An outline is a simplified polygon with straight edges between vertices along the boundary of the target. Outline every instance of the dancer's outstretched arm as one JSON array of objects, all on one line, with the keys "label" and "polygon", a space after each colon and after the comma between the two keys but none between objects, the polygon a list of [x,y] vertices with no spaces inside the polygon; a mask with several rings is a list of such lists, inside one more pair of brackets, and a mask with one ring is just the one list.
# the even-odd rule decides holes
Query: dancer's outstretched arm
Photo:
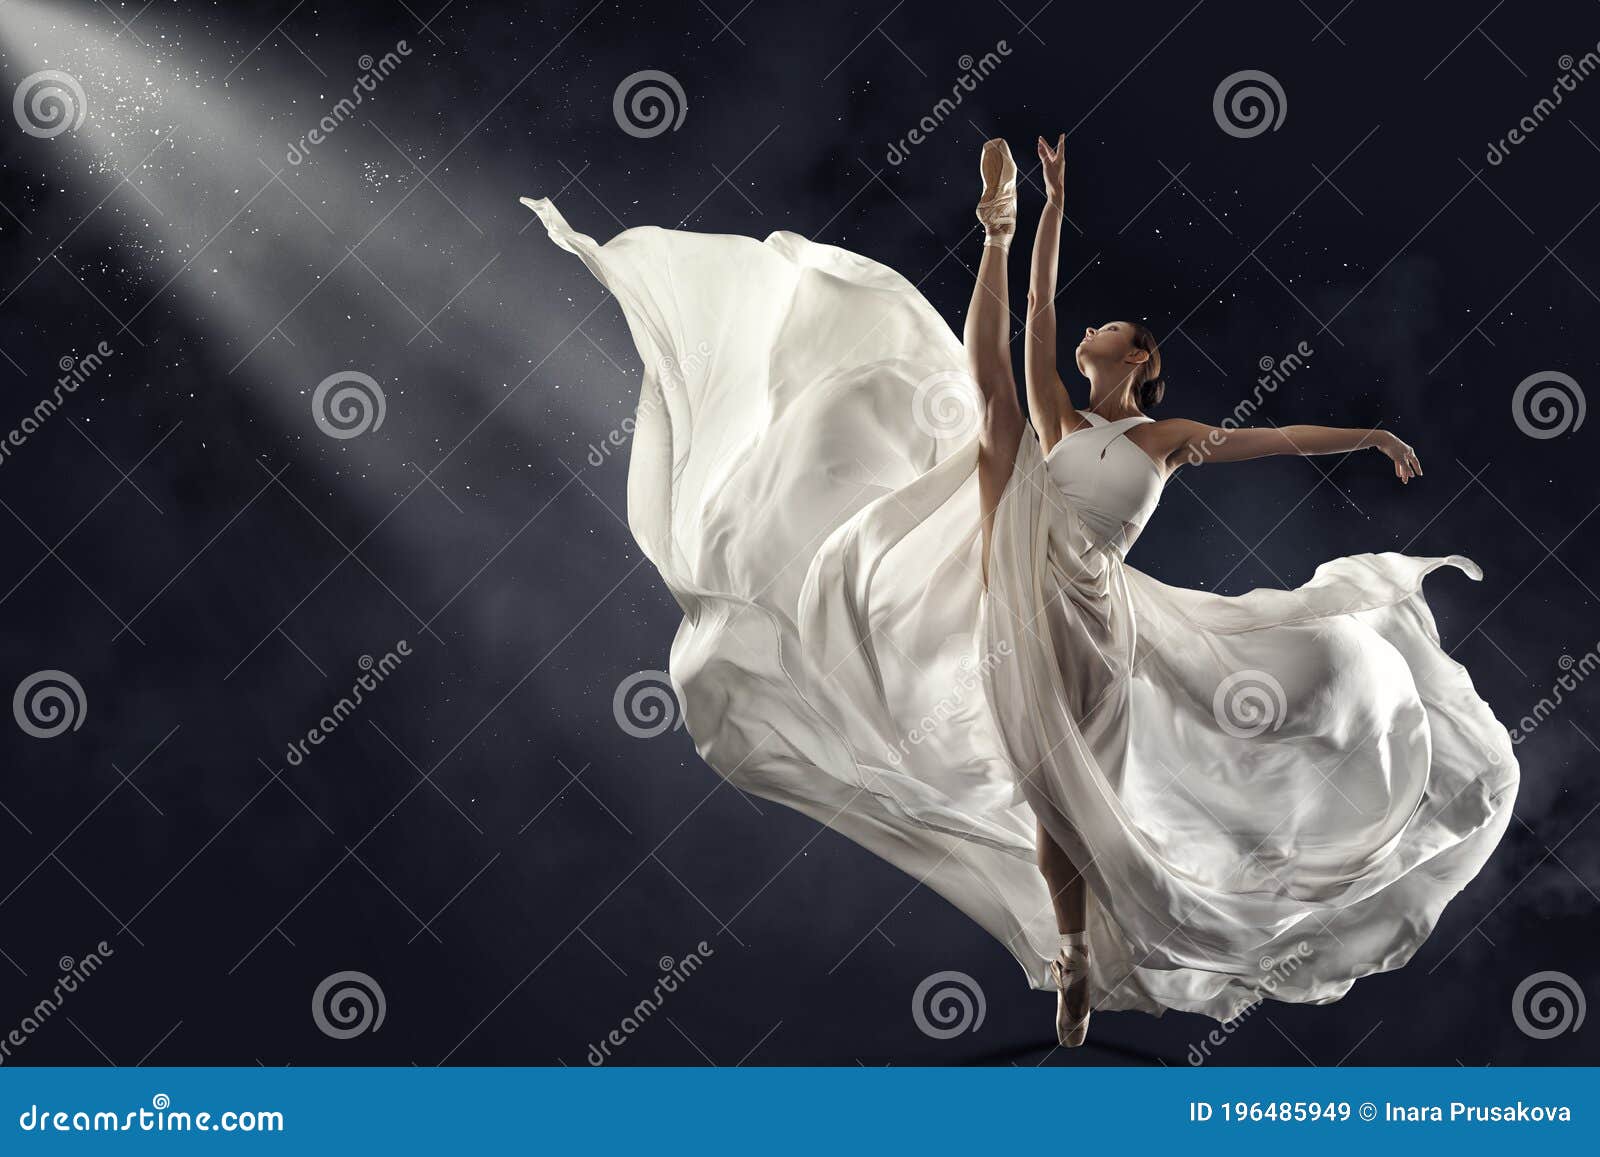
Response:
[{"label": "dancer's outstretched arm", "polygon": [[1052,149],[1040,136],[1036,147],[1042,163],[1047,196],[1034,242],[1029,286],[1024,365],[1030,417],[1046,454],[1065,433],[1082,424],[1057,370],[1057,332],[1055,302],[1061,225],[1064,211],[1064,133]]},{"label": "dancer's outstretched arm", "polygon": [[1169,465],[1241,461],[1276,455],[1324,455],[1374,447],[1393,461],[1396,476],[1404,483],[1422,474],[1420,463],[1412,447],[1390,432],[1381,429],[1341,428],[1308,425],[1256,428],[1227,429],[1181,419],[1173,419],[1161,424],[1169,428],[1176,449],[1169,457]]}]

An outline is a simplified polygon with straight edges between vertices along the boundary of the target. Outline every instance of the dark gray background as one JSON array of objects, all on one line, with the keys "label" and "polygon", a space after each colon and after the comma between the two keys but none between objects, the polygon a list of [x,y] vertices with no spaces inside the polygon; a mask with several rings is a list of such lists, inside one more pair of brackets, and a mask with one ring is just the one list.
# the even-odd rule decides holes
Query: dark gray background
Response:
[{"label": "dark gray background", "polygon": [[[1169,414],[1220,420],[1272,359],[1307,341],[1315,354],[1265,406],[1263,421],[1388,425],[1416,444],[1427,476],[1402,490],[1377,454],[1184,471],[1132,560],[1164,581],[1231,592],[1303,582],[1326,557],[1387,549],[1475,557],[1486,581],[1444,572],[1428,588],[1445,643],[1509,724],[1596,644],[1595,421],[1546,441],[1518,430],[1510,396],[1529,374],[1558,369],[1593,387],[1600,80],[1587,81],[1497,167],[1484,155],[1600,37],[1595,4],[1159,3],[639,3],[57,4],[0,5],[4,94],[44,67],[71,72],[86,92],[85,124],[48,140],[0,125],[0,360],[7,430],[49,393],[58,361],[108,342],[108,362],[0,467],[0,689],[44,668],[71,672],[88,699],[82,727],[46,741],[0,727],[0,1033],[19,1023],[55,983],[57,962],[107,940],[115,955],[8,1063],[584,1063],[585,1052],[651,991],[659,958],[712,946],[704,970],[620,1050],[616,1063],[1181,1063],[1210,1021],[1102,1014],[1085,1051],[1050,1052],[1050,998],[1030,993],[1008,955],[937,897],[813,822],[719,786],[681,730],[643,741],[618,729],[612,692],[632,672],[663,666],[678,614],[622,524],[626,458],[584,459],[633,408],[639,365],[615,304],[516,204],[518,194],[553,195],[575,225],[602,238],[641,223],[755,234],[786,228],[893,264],[958,325],[978,252],[971,215],[978,143],[1004,133],[1032,175],[1034,135],[1070,130],[1062,327],[1141,317],[1166,339]],[[1557,969],[1595,994],[1597,688],[1584,686],[1520,748],[1524,781],[1508,837],[1409,968],[1363,981],[1335,1007],[1265,1006],[1240,1024],[1212,1063],[1565,1063],[1595,1060],[1594,1026],[1536,1041],[1513,1022],[1512,991],[1530,973]],[[345,968],[373,975],[387,998],[382,1029],[340,1042],[318,1032],[308,1005],[319,980]],[[987,998],[983,1025],[947,1041],[920,1032],[910,1010],[918,981],[943,968],[970,973]],[[311,420],[316,383],[346,368],[372,374],[388,399],[382,428],[336,441]],[[1211,107],[1219,81],[1244,68],[1272,73],[1288,98],[1282,127],[1246,140],[1221,132]],[[284,749],[349,690],[361,658],[405,638],[414,653],[303,766],[287,766]],[[647,140],[623,133],[611,110],[618,83],[643,68],[670,72],[688,97],[682,127]],[[405,39],[412,54],[300,165],[285,155],[352,88],[362,57]],[[999,40],[1011,54],[902,165],[885,154]],[[1034,174],[1023,189],[1024,241],[1042,195]]]}]

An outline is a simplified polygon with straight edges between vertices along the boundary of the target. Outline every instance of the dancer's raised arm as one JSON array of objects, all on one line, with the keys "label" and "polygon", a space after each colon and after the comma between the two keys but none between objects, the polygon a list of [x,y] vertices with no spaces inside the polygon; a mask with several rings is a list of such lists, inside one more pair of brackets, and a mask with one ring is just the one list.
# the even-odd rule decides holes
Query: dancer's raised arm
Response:
[{"label": "dancer's raised arm", "polygon": [[1041,162],[1047,197],[1034,242],[1028,294],[1024,366],[1030,418],[1046,453],[1064,434],[1081,423],[1057,369],[1057,333],[1055,303],[1061,225],[1064,211],[1064,133],[1052,149],[1040,136],[1036,145]]}]

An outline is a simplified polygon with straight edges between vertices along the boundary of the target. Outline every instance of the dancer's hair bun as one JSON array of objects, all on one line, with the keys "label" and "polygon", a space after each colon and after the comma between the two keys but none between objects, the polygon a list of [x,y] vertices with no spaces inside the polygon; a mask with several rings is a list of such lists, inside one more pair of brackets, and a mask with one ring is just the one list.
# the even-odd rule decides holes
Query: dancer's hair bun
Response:
[{"label": "dancer's hair bun", "polygon": [[1163,399],[1165,388],[1165,382],[1163,377],[1158,375],[1141,383],[1138,389],[1138,401],[1141,409],[1149,409],[1159,404]]}]

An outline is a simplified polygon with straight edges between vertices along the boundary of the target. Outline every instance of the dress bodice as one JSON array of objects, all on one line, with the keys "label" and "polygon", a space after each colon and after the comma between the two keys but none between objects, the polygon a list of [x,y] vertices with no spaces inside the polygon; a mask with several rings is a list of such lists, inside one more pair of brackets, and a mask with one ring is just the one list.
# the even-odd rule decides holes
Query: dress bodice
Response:
[{"label": "dress bodice", "polygon": [[1125,435],[1132,427],[1152,420],[1138,415],[1111,422],[1085,410],[1081,412],[1091,424],[1073,431],[1061,439],[1046,458],[1046,469],[1052,481],[1082,519],[1096,543],[1125,556],[1156,507],[1165,481],[1159,468],[1145,451]]}]

